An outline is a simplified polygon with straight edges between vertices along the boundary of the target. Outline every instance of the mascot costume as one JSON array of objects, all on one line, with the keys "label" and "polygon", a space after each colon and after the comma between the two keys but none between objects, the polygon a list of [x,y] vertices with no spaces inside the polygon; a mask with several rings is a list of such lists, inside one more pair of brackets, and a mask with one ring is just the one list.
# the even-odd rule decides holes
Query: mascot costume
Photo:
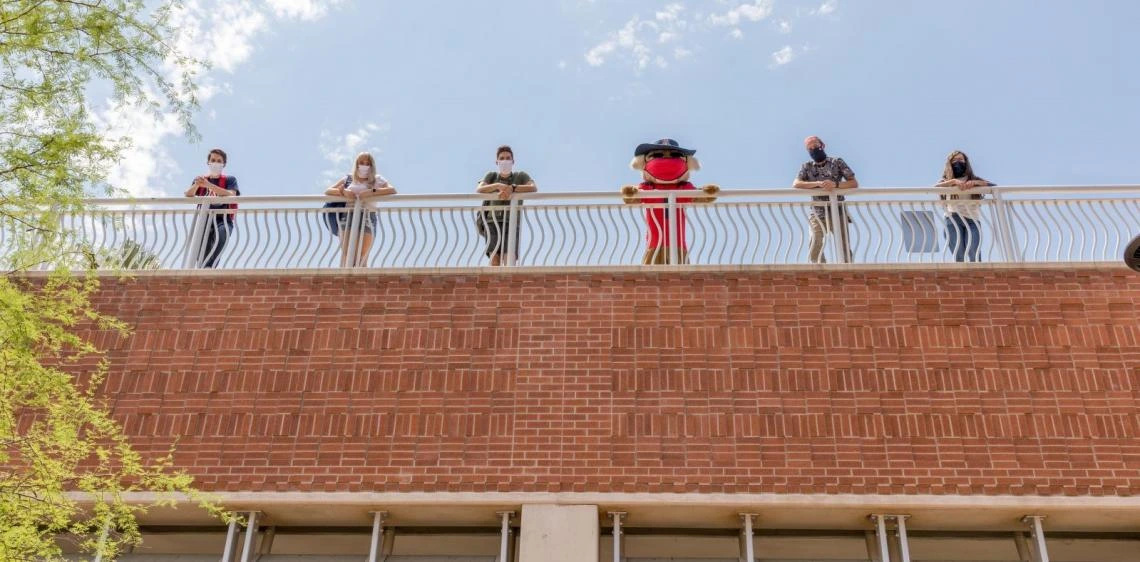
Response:
[{"label": "mascot costume", "polygon": [[[641,262],[645,265],[660,265],[669,264],[671,255],[668,198],[640,197],[638,193],[668,191],[696,191],[695,186],[689,181],[690,173],[700,169],[699,161],[694,156],[696,151],[683,148],[673,139],[662,139],[652,143],[641,144],[636,148],[631,167],[642,173],[643,182],[639,186],[627,185],[622,188],[623,201],[627,204],[645,204],[647,227],[647,249]],[[689,259],[686,238],[686,210],[679,206],[676,210],[677,264],[689,264]],[[715,201],[720,186],[710,184],[702,187],[703,196],[677,198],[677,204],[694,203],[710,203]]]}]

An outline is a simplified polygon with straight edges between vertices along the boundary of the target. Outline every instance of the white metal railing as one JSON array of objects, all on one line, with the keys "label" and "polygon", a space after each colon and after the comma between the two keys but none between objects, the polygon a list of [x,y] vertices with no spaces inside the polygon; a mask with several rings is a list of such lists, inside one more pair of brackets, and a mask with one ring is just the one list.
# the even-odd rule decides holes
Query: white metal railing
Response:
[{"label": "white metal railing", "polygon": [[[982,262],[1090,262],[1119,260],[1127,244],[1140,230],[1140,186],[992,187],[972,191],[985,198],[959,201],[976,220],[948,219],[946,203],[937,196],[958,191],[930,188],[859,189],[842,192],[846,200],[811,201],[809,196],[823,193],[791,189],[722,191],[715,203],[685,202],[700,192],[660,192],[642,195],[642,203],[625,204],[616,192],[518,194],[500,209],[479,206],[495,198],[484,195],[400,195],[347,203],[343,209],[323,207],[342,198],[319,196],[212,198],[90,199],[86,212],[61,216],[60,228],[98,254],[101,267],[135,269],[193,269],[212,266],[227,269],[284,269],[354,267],[389,268],[454,268],[486,265],[490,254],[499,254],[504,265],[557,267],[640,265],[647,248],[646,231],[657,230],[663,243],[650,257],[658,263],[684,265],[808,264],[811,239],[808,217],[817,208],[824,232],[821,256],[828,263],[848,262],[837,241],[849,238],[851,262],[863,264],[924,264],[976,259]],[[19,224],[0,224],[0,249]],[[240,204],[236,211],[208,207],[221,202]],[[484,237],[475,226],[479,216],[484,216]],[[340,236],[331,233],[328,220],[338,223]],[[845,233],[840,219],[850,216]]]}]

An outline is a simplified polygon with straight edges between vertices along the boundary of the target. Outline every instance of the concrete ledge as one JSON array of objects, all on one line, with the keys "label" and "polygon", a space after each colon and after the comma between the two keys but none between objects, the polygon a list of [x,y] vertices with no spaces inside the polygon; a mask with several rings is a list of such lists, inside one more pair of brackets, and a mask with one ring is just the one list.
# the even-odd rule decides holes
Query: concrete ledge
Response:
[{"label": "concrete ledge", "polygon": [[[539,493],[511,492],[467,493],[231,492],[206,493],[213,501],[237,511],[257,510],[266,513],[270,523],[282,525],[369,525],[369,511],[388,511],[392,525],[497,525],[496,511],[519,511],[524,505],[597,506],[600,526],[607,511],[628,511],[627,524],[633,527],[711,528],[738,528],[740,512],[759,513],[758,528],[859,530],[870,528],[866,517],[873,513],[909,514],[908,526],[917,530],[987,531],[1025,529],[1020,519],[1027,514],[1047,515],[1047,530],[1074,532],[1136,532],[1140,527],[1140,497],[968,496],[900,495],[604,493]],[[185,497],[176,497],[174,507],[154,508],[140,518],[145,524],[160,525],[217,524]],[[149,504],[169,496],[150,493],[126,493],[123,498],[130,503]],[[74,498],[82,500],[85,496],[73,493]]]}]

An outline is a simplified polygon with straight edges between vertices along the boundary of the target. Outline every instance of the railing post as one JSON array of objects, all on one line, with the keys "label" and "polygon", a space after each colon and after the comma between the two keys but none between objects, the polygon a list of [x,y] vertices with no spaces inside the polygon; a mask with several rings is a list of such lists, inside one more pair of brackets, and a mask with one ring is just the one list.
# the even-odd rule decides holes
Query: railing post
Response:
[{"label": "railing post", "polygon": [[220,562],[232,562],[234,553],[236,549],[236,545],[238,533],[238,523],[236,518],[229,521],[223,554]]},{"label": "railing post", "polygon": [[847,241],[845,240],[846,226],[844,220],[846,216],[840,217],[840,207],[837,194],[833,191],[828,193],[828,216],[832,232],[836,258],[836,263],[848,263],[847,254]]},{"label": "railing post", "polygon": [[1034,562],[1050,562],[1044,535],[1042,524],[1045,517],[1038,515],[1029,515],[1022,518],[1022,522],[1029,524],[1034,556]]},{"label": "railing post", "polygon": [[257,537],[259,523],[258,518],[260,512],[254,511],[250,511],[248,517],[245,540],[243,546],[241,562],[253,562],[251,557],[253,544]]},{"label": "railing post", "polygon": [[612,562],[624,562],[624,550],[622,547],[622,537],[624,533],[622,529],[622,521],[627,512],[616,512],[608,512],[612,520]]},{"label": "railing post", "polygon": [[890,552],[886,524],[886,515],[875,514],[870,516],[875,523],[876,533],[878,544],[879,554],[881,562],[891,562]]},{"label": "railing post", "polygon": [[897,534],[899,546],[899,551],[901,562],[911,562],[909,550],[909,542],[905,522],[909,515],[896,515],[895,518],[897,526]]},{"label": "railing post", "polygon": [[194,216],[191,228],[191,237],[187,244],[184,259],[184,269],[196,269],[201,267],[204,257],[202,250],[202,246],[205,238],[205,233],[209,225],[207,221],[211,218],[209,204],[200,204]]},{"label": "railing post", "polygon": [[753,520],[759,515],[755,513],[740,513],[739,515],[743,522],[740,539],[742,547],[740,551],[740,560],[743,562],[755,562]]},{"label": "railing post", "polygon": [[98,539],[96,554],[92,562],[103,562],[103,555],[107,540],[108,539],[111,525],[110,521],[105,521],[102,527],[99,540]]},{"label": "railing post", "polygon": [[679,265],[680,261],[678,223],[678,210],[676,193],[671,191],[668,195],[666,214],[667,218],[668,240],[669,251],[668,262],[671,265]]},{"label": "railing post", "polygon": [[373,523],[370,547],[370,552],[368,562],[378,562],[382,544],[384,528],[383,527],[384,520],[387,515],[387,511],[379,511],[375,512],[371,512],[373,516]]},{"label": "railing post", "polygon": [[997,234],[1004,261],[1008,263],[1018,263],[1024,261],[1017,249],[1016,241],[1011,226],[1011,222],[1008,203],[1003,199],[1001,188],[992,188],[992,192],[995,204],[995,214],[997,222]]},{"label": "railing post", "polygon": [[517,234],[519,227],[518,221],[521,213],[519,207],[520,202],[513,194],[509,203],[509,207],[506,234],[507,238],[506,245],[505,266],[512,267],[516,265],[517,239]]},{"label": "railing post", "polygon": [[514,514],[513,510],[497,512],[501,519],[500,553],[497,562],[510,562],[510,536],[511,534],[510,521]]},{"label": "railing post", "polygon": [[348,238],[344,260],[342,267],[352,268],[356,265],[360,242],[361,242],[360,229],[361,210],[362,206],[360,197],[356,197],[349,217],[346,223],[349,227]]}]

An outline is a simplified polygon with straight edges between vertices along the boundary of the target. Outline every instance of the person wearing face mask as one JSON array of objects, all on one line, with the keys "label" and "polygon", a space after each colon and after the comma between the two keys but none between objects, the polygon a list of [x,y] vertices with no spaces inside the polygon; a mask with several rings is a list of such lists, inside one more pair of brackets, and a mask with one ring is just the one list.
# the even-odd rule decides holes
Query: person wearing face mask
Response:
[{"label": "person wearing face mask", "polygon": [[[980,240],[981,200],[985,196],[979,193],[963,194],[952,193],[939,195],[944,202],[946,229],[949,249],[953,252],[956,262],[980,262]],[[991,187],[996,185],[975,175],[968,156],[962,151],[955,150],[947,157],[941,181],[934,186],[944,188],[956,188],[962,191],[985,187]]]},{"label": "person wearing face mask", "polygon": [[[627,185],[622,188],[623,202],[627,204],[655,205],[646,209],[647,233],[647,248],[642,258],[642,265],[665,265],[669,263],[671,251],[669,244],[669,209],[665,207],[668,200],[664,198],[638,198],[639,193],[653,191],[695,191],[696,187],[689,181],[691,172],[700,170],[700,164],[694,155],[696,150],[681,148],[676,140],[665,138],[652,143],[641,144],[636,148],[631,168],[641,172],[643,181],[639,186]],[[679,206],[677,214],[678,265],[689,264],[686,227],[686,209]],[[677,204],[702,203],[713,203],[721,187],[709,183],[701,188],[705,196],[678,198]]]},{"label": "person wearing face mask", "polygon": [[[485,253],[490,260],[490,266],[506,265],[507,261],[505,257],[508,251],[507,234],[510,222],[509,207],[512,193],[533,193],[537,191],[536,184],[526,172],[514,169],[514,156],[511,146],[503,145],[496,149],[496,170],[487,173],[476,187],[476,192],[482,194],[498,193],[497,198],[483,202],[483,206],[491,208],[483,210],[478,214],[476,223],[477,231],[486,238],[487,243]],[[519,227],[512,230],[516,260],[519,247]]]},{"label": "person wearing face mask", "polygon": [[[827,263],[822,249],[826,234],[835,231],[838,237],[836,244],[837,255],[843,258],[844,263],[852,263],[852,255],[849,226],[850,219],[843,203],[845,196],[838,196],[838,217],[833,217],[830,208],[828,194],[838,189],[856,189],[859,185],[852,170],[842,158],[829,157],[825,150],[825,144],[818,136],[810,136],[803,142],[812,160],[803,164],[793,184],[793,188],[818,191],[822,194],[812,196],[813,208],[808,218],[810,230],[809,258],[812,263]],[[832,218],[837,221],[833,230]]]},{"label": "person wearing face mask", "polygon": [[[211,211],[203,226],[203,239],[196,260],[196,267],[201,268],[215,268],[223,250],[234,228],[236,203],[210,204]],[[223,171],[227,162],[227,155],[223,150],[216,148],[208,152],[207,159],[208,173],[195,178],[185,193],[185,197],[200,197],[204,196],[223,197],[235,197],[241,195],[236,177],[224,175]],[[217,210],[229,210],[229,212],[217,212]]]},{"label": "person wearing face mask", "polygon": [[[361,152],[356,158],[351,172],[343,178],[325,190],[325,195],[344,197],[348,208],[354,206],[356,199],[368,200],[372,198],[396,194],[396,190],[386,179],[377,173],[374,157],[369,152]],[[365,209],[359,220],[359,232],[357,238],[357,252],[351,256],[349,245],[352,240],[351,234],[353,214],[349,212],[337,213],[338,228],[341,250],[341,267],[368,267],[367,262],[377,225],[377,212]]]}]

